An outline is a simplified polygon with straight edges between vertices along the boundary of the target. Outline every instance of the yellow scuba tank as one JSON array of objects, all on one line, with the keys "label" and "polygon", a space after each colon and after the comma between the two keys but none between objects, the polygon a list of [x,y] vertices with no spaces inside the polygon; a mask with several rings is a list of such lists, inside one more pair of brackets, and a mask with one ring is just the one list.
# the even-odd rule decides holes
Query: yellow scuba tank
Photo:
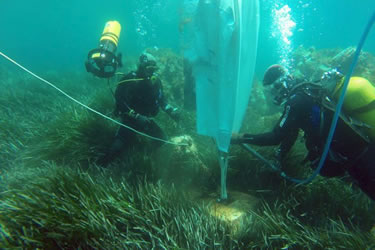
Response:
[{"label": "yellow scuba tank", "polygon": [[108,21],[105,25],[105,26],[100,39],[100,43],[102,43],[106,41],[111,41],[116,47],[117,48],[121,30],[121,26],[119,22],[115,21]]},{"label": "yellow scuba tank", "polygon": [[[344,113],[359,121],[363,122],[365,125],[370,126],[365,128],[367,134],[373,142],[375,139],[375,87],[367,79],[360,77],[351,77],[349,83],[345,97],[343,105],[343,109]],[[344,81],[344,77],[336,88],[333,94],[333,98],[337,101],[339,99]]]},{"label": "yellow scuba tank", "polygon": [[112,77],[115,73],[118,67],[122,67],[121,56],[120,52],[116,57],[116,52],[119,40],[121,30],[121,26],[119,22],[115,21],[108,21],[105,25],[104,29],[100,38],[98,49],[97,47],[89,52],[87,61],[85,62],[86,70],[90,72],[99,77],[106,78]]}]

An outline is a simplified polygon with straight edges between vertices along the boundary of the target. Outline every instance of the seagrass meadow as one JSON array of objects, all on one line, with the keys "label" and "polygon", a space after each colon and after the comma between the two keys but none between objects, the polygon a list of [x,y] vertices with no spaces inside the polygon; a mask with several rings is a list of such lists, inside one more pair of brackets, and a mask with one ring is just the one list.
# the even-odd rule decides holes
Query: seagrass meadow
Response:
[{"label": "seagrass meadow", "polygon": [[[215,146],[211,139],[195,134],[195,110],[184,108],[184,87],[183,58],[169,49],[149,49],[160,65],[160,75],[168,100],[182,110],[181,123],[174,123],[162,112],[155,119],[171,140],[183,136],[189,139],[194,147],[184,149],[168,144],[155,151],[149,139],[139,137],[140,143],[105,169],[97,165],[97,161],[111,144],[118,126],[76,104],[47,85],[13,66],[2,62],[0,68],[0,249],[231,249],[375,249],[375,204],[363,194],[348,177],[328,179],[317,177],[310,184],[298,186],[282,178],[258,160],[238,146],[231,147],[228,174],[228,190],[231,203],[236,203],[235,193],[239,192],[256,201],[251,208],[243,210],[240,219],[229,221],[212,212],[219,194],[220,170]],[[107,83],[84,72],[37,72],[44,78],[55,84],[73,97],[108,116],[112,116],[114,102],[111,90],[116,87],[116,78]],[[242,131],[261,132],[271,129],[281,112],[265,102],[259,78],[255,80],[252,97]],[[297,69],[303,74],[312,75],[321,63],[329,64],[329,58],[340,53],[342,49],[322,50],[300,47],[294,54],[296,61],[312,57]],[[301,178],[307,178],[312,171],[303,160],[306,153],[303,142],[299,140],[283,163],[283,168],[289,175]],[[372,54],[363,51],[357,72],[375,83],[375,60]],[[129,59],[121,70],[125,72],[134,69],[137,58]],[[271,158],[274,152],[272,147],[256,148],[267,158]],[[350,60],[344,56],[340,60]]]}]

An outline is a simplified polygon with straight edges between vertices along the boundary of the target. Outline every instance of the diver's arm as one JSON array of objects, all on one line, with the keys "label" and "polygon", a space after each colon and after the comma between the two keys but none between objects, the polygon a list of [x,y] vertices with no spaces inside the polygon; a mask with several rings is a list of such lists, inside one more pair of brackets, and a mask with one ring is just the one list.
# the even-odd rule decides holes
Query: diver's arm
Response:
[{"label": "diver's arm", "polygon": [[120,116],[126,114],[134,112],[134,111],[131,107],[130,108],[128,103],[134,91],[132,91],[135,87],[137,83],[138,82],[132,81],[130,81],[136,77],[135,72],[131,72],[123,77],[118,83],[114,94],[115,100],[115,108],[114,113],[116,116]]},{"label": "diver's arm", "polygon": [[156,84],[159,86],[157,95],[158,95],[160,106],[161,109],[168,114],[169,114],[173,107],[172,106],[168,104],[166,96],[164,94],[163,87],[160,79],[157,79],[158,82]]},{"label": "diver's arm", "polygon": [[168,103],[163,91],[162,85],[160,79],[159,81],[159,96],[160,108],[170,116],[173,120],[178,121],[180,118],[180,113],[178,108],[173,106]]},{"label": "diver's arm", "polygon": [[260,134],[245,134],[232,138],[232,143],[237,144],[245,143],[252,144],[260,146],[269,146],[282,144],[281,146],[283,151],[288,151],[293,145],[297,138],[299,129],[298,122],[299,124],[299,115],[300,113],[299,106],[293,102],[286,104],[283,114],[280,118],[277,124],[272,131]]},{"label": "diver's arm", "polygon": [[121,116],[121,115],[129,113],[134,112],[128,105],[127,103],[128,89],[126,88],[117,88],[115,94],[115,104],[114,115],[117,116]]},{"label": "diver's arm", "polygon": [[180,119],[180,113],[179,109],[168,104],[166,104],[162,109],[176,122],[178,122]]},{"label": "diver's arm", "polygon": [[279,129],[276,128],[270,132],[259,134],[243,134],[241,138],[240,137],[237,143],[243,143],[252,144],[260,146],[268,146],[281,144],[282,136],[280,133]]},{"label": "diver's arm", "polygon": [[173,115],[171,114],[178,112],[178,108],[174,107],[169,104],[167,104],[161,108],[169,115]]}]

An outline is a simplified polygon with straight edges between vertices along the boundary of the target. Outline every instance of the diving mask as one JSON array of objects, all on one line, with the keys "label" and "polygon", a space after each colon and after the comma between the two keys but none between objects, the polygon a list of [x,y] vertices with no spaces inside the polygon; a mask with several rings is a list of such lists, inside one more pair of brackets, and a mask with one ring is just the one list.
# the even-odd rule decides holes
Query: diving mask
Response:
[{"label": "diving mask", "polygon": [[142,76],[143,75],[145,77],[152,77],[154,73],[158,70],[156,59],[154,56],[148,53],[144,52],[145,53],[142,53],[139,59],[139,67],[138,69]]},{"label": "diving mask", "polygon": [[268,94],[272,97],[273,101],[274,104],[278,105],[282,105],[287,99],[289,95],[290,86],[289,86],[292,79],[290,75],[284,75],[275,81],[271,84],[265,86],[265,90],[267,94]]},{"label": "diving mask", "polygon": [[337,84],[341,81],[344,76],[337,68],[335,68],[331,70],[324,73],[321,78],[320,82],[322,86],[326,91],[328,95],[334,94],[333,93],[334,91],[337,86]]}]

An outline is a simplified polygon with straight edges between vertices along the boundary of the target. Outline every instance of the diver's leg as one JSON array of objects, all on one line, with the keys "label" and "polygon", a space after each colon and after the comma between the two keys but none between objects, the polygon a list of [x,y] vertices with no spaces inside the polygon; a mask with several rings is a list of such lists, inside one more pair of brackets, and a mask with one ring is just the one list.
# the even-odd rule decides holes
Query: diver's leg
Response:
[{"label": "diver's leg", "polygon": [[103,158],[99,160],[98,164],[104,167],[108,166],[108,164],[118,157],[122,152],[126,150],[131,146],[135,139],[135,133],[126,128],[122,127],[120,127],[117,132],[114,140],[111,146]]},{"label": "diver's leg", "polygon": [[371,145],[373,146],[369,146],[368,151],[364,154],[356,164],[356,165],[352,167],[349,169],[349,173],[356,181],[358,185],[364,193],[366,193],[371,199],[375,201],[375,145]]}]

